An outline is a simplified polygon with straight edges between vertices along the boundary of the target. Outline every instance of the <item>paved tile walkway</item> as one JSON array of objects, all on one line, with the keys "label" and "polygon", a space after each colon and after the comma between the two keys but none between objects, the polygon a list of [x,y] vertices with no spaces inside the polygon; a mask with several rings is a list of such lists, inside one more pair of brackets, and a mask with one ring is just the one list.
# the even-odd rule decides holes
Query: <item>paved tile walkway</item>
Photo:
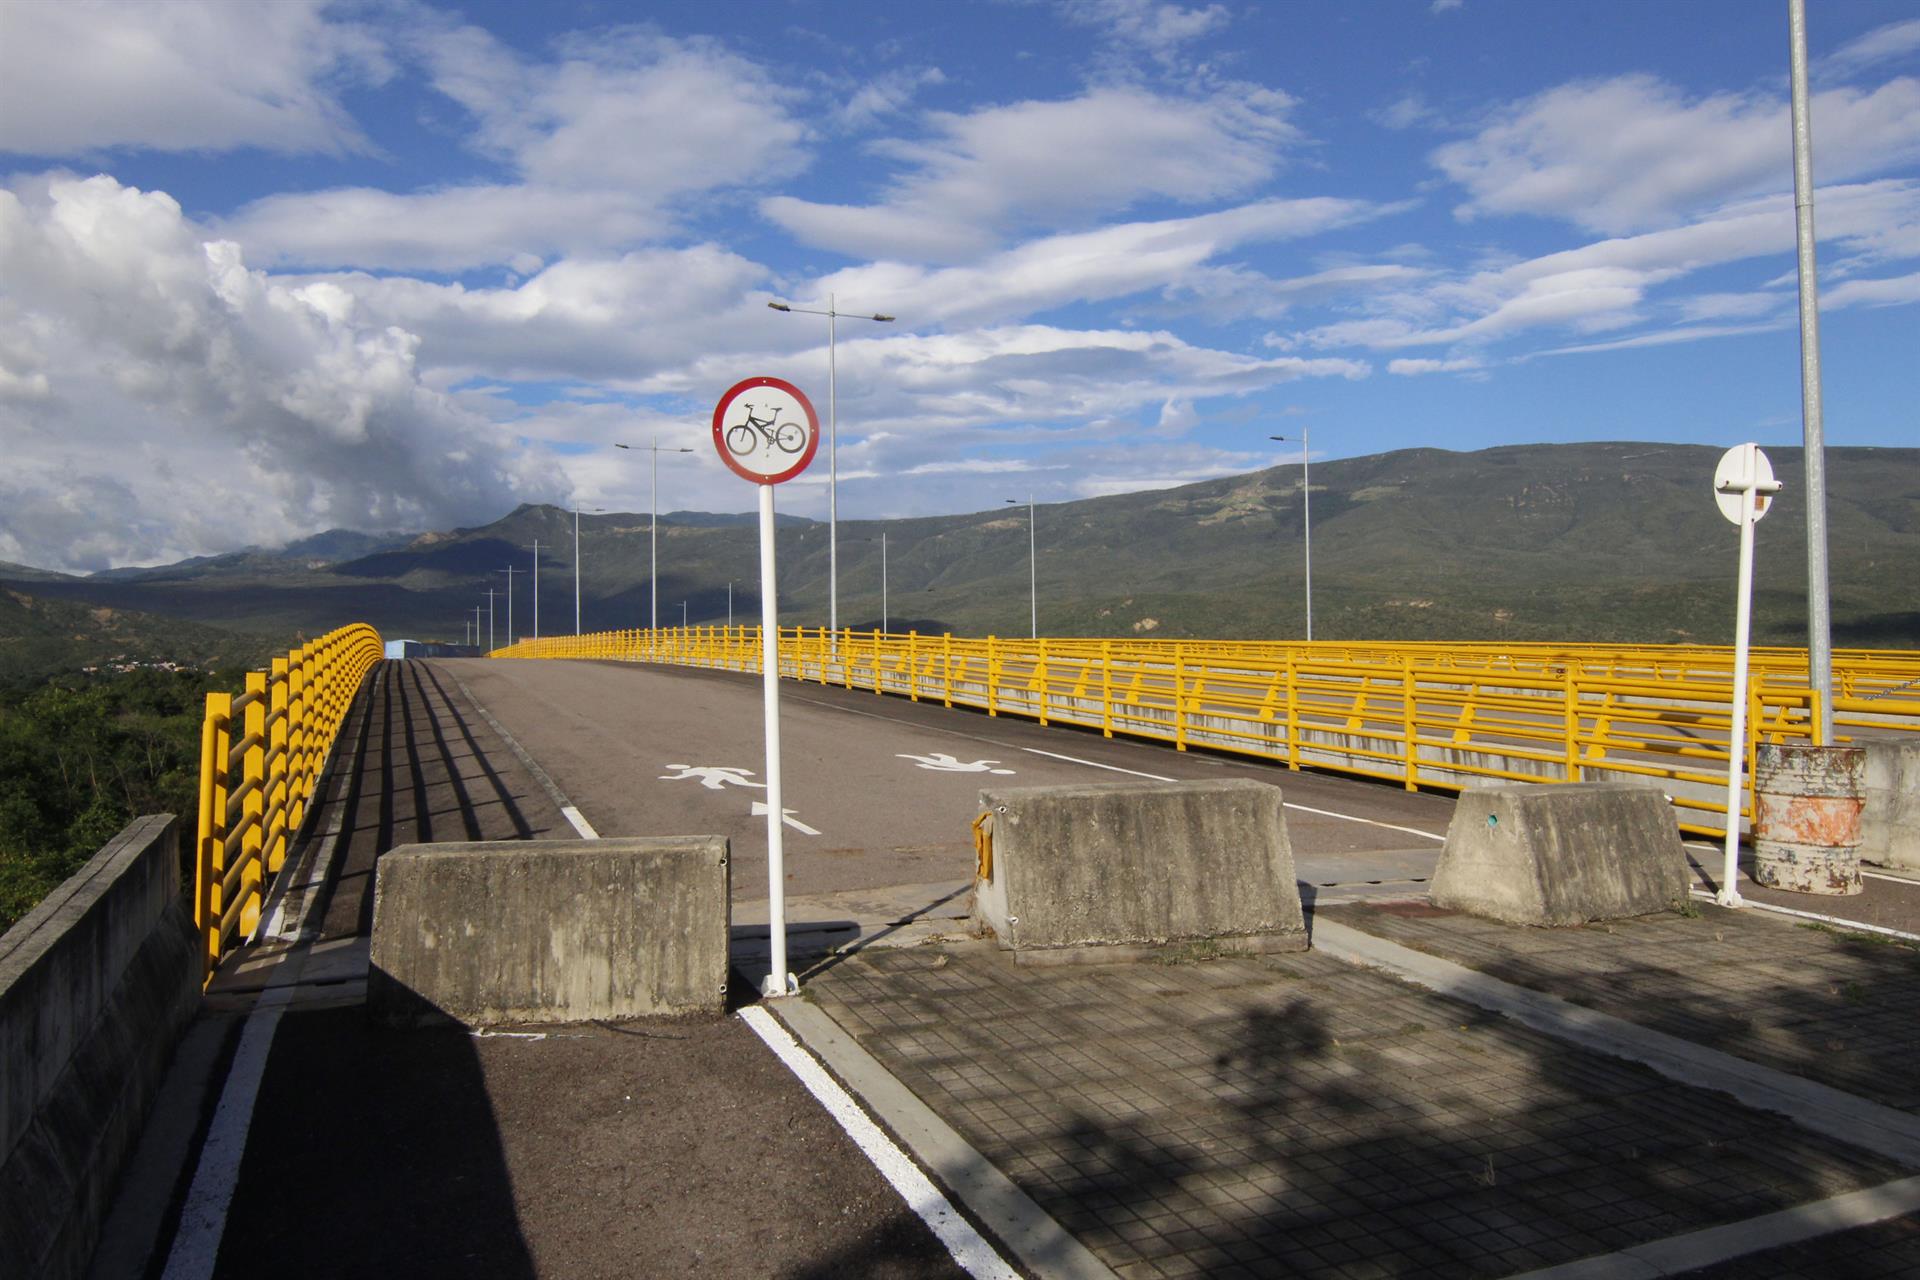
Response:
[{"label": "paved tile walkway", "polygon": [[1751,911],[1734,912],[1704,903],[1695,917],[1670,914],[1572,929],[1525,929],[1416,904],[1329,906],[1325,917],[1501,978],[1903,1110],[1920,1114],[1920,1075],[1915,1052],[1920,1046],[1920,950]]},{"label": "paved tile walkway", "polygon": [[1389,977],[1316,954],[1070,968],[1017,967],[984,943],[863,953],[814,976],[811,996],[905,1084],[1121,1276],[1507,1275],[1596,1255],[1889,1181],[1910,1172],[1707,1092],[1674,1085],[1643,1068],[1583,1051]]}]

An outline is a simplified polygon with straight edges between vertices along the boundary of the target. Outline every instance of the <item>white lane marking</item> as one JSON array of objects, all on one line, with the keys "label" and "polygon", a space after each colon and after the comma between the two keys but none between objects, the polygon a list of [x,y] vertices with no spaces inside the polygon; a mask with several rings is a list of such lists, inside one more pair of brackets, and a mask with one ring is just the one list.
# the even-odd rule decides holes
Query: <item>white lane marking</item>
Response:
[{"label": "white lane marking", "polygon": [[251,1117],[277,1025],[293,994],[292,983],[267,989],[248,1018],[204,1143],[163,1274],[163,1280],[203,1280],[213,1274],[249,1133]]},{"label": "white lane marking", "polygon": [[[1912,933],[1838,916],[1805,911],[1762,902],[1752,898],[1742,898],[1741,908],[1750,908],[1831,925],[1843,931],[1857,931],[1899,939],[1904,941],[1920,943],[1920,934]],[[1695,899],[1718,902],[1717,894],[1694,888],[1689,894]]]},{"label": "white lane marking", "polygon": [[598,833],[591,825],[577,807],[569,804],[561,807],[561,813],[580,835],[583,839],[594,840],[600,838]]},{"label": "white lane marking", "polygon": [[926,1176],[799,1043],[762,1008],[747,1007],[738,1016],[758,1035],[830,1114],[902,1198],[929,1227],[961,1268],[982,1280],[1019,1280],[1018,1274],[953,1206]]},{"label": "white lane marking", "polygon": [[1169,777],[1152,774],[1029,747],[1021,747],[1023,751],[1049,758],[1162,782],[1174,782],[1179,780]]},{"label": "white lane marking", "polygon": [[[1444,842],[1445,836],[1394,824],[1283,801],[1283,807],[1311,814],[1370,825],[1417,836],[1427,839]],[[1178,779],[1152,774],[1023,746],[1021,750],[1059,760],[1163,782],[1174,782]]]},{"label": "white lane marking", "polygon": [[1015,771],[1010,769],[990,767],[1001,763],[997,760],[982,759],[970,762],[960,761],[956,756],[942,752],[935,752],[925,756],[906,753],[896,753],[896,757],[913,761],[918,768],[934,771],[978,773],[984,772],[999,775],[1012,775]]},{"label": "white lane marking", "polygon": [[[783,808],[782,819],[784,824],[808,835],[819,836],[821,832],[799,820],[795,815],[796,810]],[[760,801],[753,801],[751,808],[751,816],[767,816],[770,812],[770,806]]]},{"label": "white lane marking", "polygon": [[683,771],[677,774],[660,775],[660,780],[698,780],[705,789],[722,790],[729,785],[746,788],[765,789],[766,784],[747,780],[755,770],[735,767],[709,766],[691,766],[683,764],[667,764],[662,767]]},{"label": "white lane marking", "polygon": [[1315,808],[1289,802],[1283,802],[1283,807],[1316,815],[1379,827],[1444,843],[1446,838],[1444,834],[1435,834],[1408,827],[1347,814]]}]

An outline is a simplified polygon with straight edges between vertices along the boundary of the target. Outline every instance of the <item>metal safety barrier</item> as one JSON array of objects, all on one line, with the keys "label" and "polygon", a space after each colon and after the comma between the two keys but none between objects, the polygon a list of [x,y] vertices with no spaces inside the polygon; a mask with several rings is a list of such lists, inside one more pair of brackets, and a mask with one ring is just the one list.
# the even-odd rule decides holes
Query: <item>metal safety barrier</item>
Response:
[{"label": "metal safety barrier", "polygon": [[[1178,749],[1206,748],[1402,783],[1407,789],[1460,789],[1477,780],[1555,782],[1642,779],[1657,782],[1673,797],[1684,831],[1725,833],[1733,650],[1706,646],[1581,646],[1477,643],[1378,644],[974,638],[781,628],[780,674],[793,679],[897,695],[1171,743]],[[605,659],[759,671],[758,627],[695,627],[522,640],[490,657]],[[1842,738],[1862,729],[1920,731],[1920,653],[1843,649],[1834,653],[1835,733]],[[1744,750],[1748,780],[1759,743],[1812,740],[1813,726],[1805,650],[1765,647],[1752,653]],[[1739,817],[1751,815],[1751,783]]]},{"label": "metal safety barrier", "polygon": [[208,693],[202,729],[194,913],[208,976],[228,949],[253,934],[258,924],[267,877],[278,872],[301,825],[339,729],[368,670],[384,656],[381,638],[370,626],[355,624],[337,630],[272,661],[270,670],[247,673],[243,694]]}]

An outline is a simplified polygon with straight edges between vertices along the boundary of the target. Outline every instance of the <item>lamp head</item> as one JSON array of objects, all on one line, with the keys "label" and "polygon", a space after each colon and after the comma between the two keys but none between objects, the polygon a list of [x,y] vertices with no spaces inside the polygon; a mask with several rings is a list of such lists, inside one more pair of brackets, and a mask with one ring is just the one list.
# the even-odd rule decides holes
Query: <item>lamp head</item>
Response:
[{"label": "lamp head", "polygon": [[776,301],[769,301],[766,305],[771,309],[783,312],[790,312],[791,308],[789,304]]},{"label": "lamp head", "polygon": [[878,322],[893,322],[896,318],[892,315],[877,313],[871,316],[871,319]]}]

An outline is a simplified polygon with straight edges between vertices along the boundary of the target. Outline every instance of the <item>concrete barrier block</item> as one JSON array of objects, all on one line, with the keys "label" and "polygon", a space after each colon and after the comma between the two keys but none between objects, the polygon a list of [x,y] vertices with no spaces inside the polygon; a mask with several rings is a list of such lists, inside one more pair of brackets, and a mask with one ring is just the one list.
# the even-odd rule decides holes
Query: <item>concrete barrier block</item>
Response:
[{"label": "concrete barrier block", "polygon": [[1279,787],[1238,778],[1219,782],[1126,783],[982,790],[980,803],[991,816],[992,873],[976,881],[972,919],[1024,962],[1053,958],[1118,959],[1187,941],[1220,940],[1239,950],[1305,950],[1307,937]]},{"label": "concrete barrier block", "polygon": [[730,897],[729,846],[722,836],[586,840],[582,841],[506,841],[402,846],[378,862],[367,1004],[372,1017],[398,1026],[454,1020],[469,1025],[576,1022],[724,1012],[727,986]]},{"label": "concrete barrier block", "polygon": [[1892,731],[1856,731],[1852,736],[1853,744],[1866,750],[1860,837],[1860,858],[1881,865],[1920,873],[1920,734]]},{"label": "concrete barrier block", "polygon": [[1429,892],[1432,904],[1518,924],[1558,927],[1647,914],[1672,908],[1686,898],[1689,880],[1676,818],[1661,790],[1648,784],[1603,782],[1555,785],[1511,784],[1469,788],[1460,796]]},{"label": "concrete barrier block", "polygon": [[177,828],[170,814],[138,818],[0,939],[0,1276],[68,1277],[84,1274],[117,1181],[132,1152],[175,1047],[199,1005],[201,965],[194,929],[180,899]]}]

